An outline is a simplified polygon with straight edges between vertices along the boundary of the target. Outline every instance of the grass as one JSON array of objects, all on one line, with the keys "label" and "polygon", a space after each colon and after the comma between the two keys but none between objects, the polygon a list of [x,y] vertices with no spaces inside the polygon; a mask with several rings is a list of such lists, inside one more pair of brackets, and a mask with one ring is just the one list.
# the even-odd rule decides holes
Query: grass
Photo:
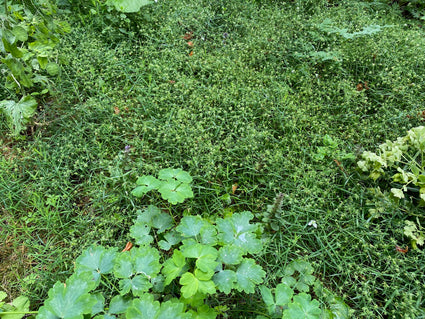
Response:
[{"label": "grass", "polygon": [[[73,261],[83,249],[93,243],[124,247],[136,209],[156,200],[151,196],[137,202],[130,194],[138,175],[157,173],[160,168],[182,167],[194,177],[195,198],[176,208],[176,214],[189,213],[219,216],[234,211],[250,210],[260,219],[279,191],[285,194],[282,215],[276,218],[281,230],[272,233],[267,249],[259,258],[267,273],[267,285],[272,286],[279,282],[280,271],[287,262],[302,257],[313,263],[316,275],[326,286],[340,295],[353,310],[355,318],[420,318],[425,316],[423,275],[425,256],[421,249],[400,255],[394,248],[410,244],[403,234],[403,214],[395,208],[378,219],[370,219],[368,200],[374,199],[367,189],[374,185],[358,174],[354,159],[344,159],[344,153],[359,156],[363,150],[375,150],[377,144],[404,134],[407,129],[422,124],[416,114],[423,110],[425,75],[424,30],[415,20],[407,20],[394,7],[359,1],[341,1],[334,4],[324,1],[278,2],[280,1],[181,1],[160,2],[145,9],[143,16],[134,18],[133,34],[123,35],[100,16],[81,22],[73,21],[73,33],[64,37],[60,50],[63,72],[35,122],[32,135],[15,141],[2,134],[0,166],[0,243],[0,272],[4,274],[0,289],[13,296],[23,293],[30,296],[35,306],[39,305],[55,281],[64,279],[72,271]],[[335,26],[355,33],[370,25],[388,26],[377,34],[350,39],[321,31],[320,24],[330,18]],[[259,306],[257,294],[248,299],[247,313],[229,312],[229,317],[249,317]],[[241,296],[218,297],[217,303],[223,305],[241,301]],[[193,48],[182,37],[188,32],[193,32]],[[329,135],[338,147],[333,148],[326,144],[324,135]],[[328,147],[322,159],[317,157],[319,147]],[[358,90],[357,84],[367,82],[368,89]],[[317,229],[307,225],[310,220],[317,220]],[[239,187],[232,194],[232,184]],[[321,58],[315,52],[326,52]]]}]

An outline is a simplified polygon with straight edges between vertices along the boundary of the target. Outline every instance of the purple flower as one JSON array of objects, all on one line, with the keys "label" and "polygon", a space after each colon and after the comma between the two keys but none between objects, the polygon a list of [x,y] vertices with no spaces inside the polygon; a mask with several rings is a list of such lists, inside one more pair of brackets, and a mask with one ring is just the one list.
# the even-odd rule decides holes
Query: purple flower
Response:
[{"label": "purple flower", "polygon": [[126,153],[130,152],[131,146],[130,145],[126,145],[124,151]]}]

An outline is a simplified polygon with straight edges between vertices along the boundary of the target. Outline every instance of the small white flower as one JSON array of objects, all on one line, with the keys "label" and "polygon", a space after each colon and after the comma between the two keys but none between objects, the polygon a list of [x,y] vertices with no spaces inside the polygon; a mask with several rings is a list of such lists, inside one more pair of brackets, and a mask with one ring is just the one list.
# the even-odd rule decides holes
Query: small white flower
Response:
[{"label": "small white flower", "polygon": [[317,228],[318,226],[317,227],[317,222],[314,220],[312,220],[306,225],[310,226],[314,226],[312,227]]}]

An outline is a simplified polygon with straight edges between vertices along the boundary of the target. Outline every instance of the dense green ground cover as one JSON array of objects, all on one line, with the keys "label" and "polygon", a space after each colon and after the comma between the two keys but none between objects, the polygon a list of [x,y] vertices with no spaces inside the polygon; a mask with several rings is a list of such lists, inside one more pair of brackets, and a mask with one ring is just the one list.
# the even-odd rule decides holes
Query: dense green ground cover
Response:
[{"label": "dense green ground cover", "polygon": [[[410,245],[403,233],[405,213],[392,205],[377,218],[371,218],[369,211],[375,201],[368,189],[375,185],[358,173],[356,161],[363,150],[375,150],[378,144],[405,134],[407,130],[422,123],[418,113],[424,111],[425,57],[425,33],[418,21],[406,19],[394,6],[358,1],[321,1],[160,1],[143,9],[144,14],[134,19],[130,27],[123,26],[125,34],[98,14],[91,17],[71,15],[72,32],[63,38],[59,53],[63,71],[24,139],[8,138],[6,124],[2,120],[0,187],[1,230],[0,273],[4,274],[0,288],[12,296],[22,293],[29,295],[35,306],[45,298],[48,290],[57,280],[63,280],[72,272],[74,259],[91,243],[125,247],[136,209],[155,201],[154,195],[140,201],[130,195],[138,175],[157,173],[161,168],[182,167],[194,177],[194,198],[173,208],[177,216],[186,213],[220,217],[232,212],[251,211],[260,221],[278,193],[284,193],[282,214],[272,218],[279,226],[264,252],[258,257],[267,274],[266,283],[274,287],[279,281],[282,267],[291,260],[302,258],[312,263],[317,278],[346,301],[357,318],[419,318],[425,316],[424,291],[425,255],[421,249],[400,253],[394,247]],[[252,316],[261,306],[259,295],[251,295],[243,314],[228,311],[229,317]],[[217,304],[241,303],[240,295],[218,297]],[[317,228],[307,224],[316,220]]]}]

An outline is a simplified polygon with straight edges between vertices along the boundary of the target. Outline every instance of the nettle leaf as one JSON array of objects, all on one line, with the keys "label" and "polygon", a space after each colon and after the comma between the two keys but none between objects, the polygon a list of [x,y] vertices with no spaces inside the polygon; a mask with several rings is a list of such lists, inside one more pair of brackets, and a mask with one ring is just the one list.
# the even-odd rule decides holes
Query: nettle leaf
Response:
[{"label": "nettle leaf", "polygon": [[76,260],[75,266],[76,268],[75,272],[80,273],[86,271],[92,271],[94,277],[97,283],[100,279],[101,274],[106,274],[112,272],[113,268],[114,260],[117,255],[117,249],[113,248],[107,249],[101,246],[92,246],[87,249],[82,252],[82,253]]},{"label": "nettle leaf", "polygon": [[236,289],[241,292],[241,291],[245,291],[247,293],[254,293],[256,285],[262,283],[265,273],[261,266],[255,264],[255,260],[251,259],[244,259],[236,271],[237,279]]},{"label": "nettle leaf", "polygon": [[196,258],[196,266],[204,272],[208,272],[213,271],[218,264],[216,260],[218,256],[218,251],[213,247],[197,243],[190,245],[183,245],[181,248],[183,255],[188,258]]},{"label": "nettle leaf", "polygon": [[162,271],[163,274],[166,278],[164,284],[166,286],[171,283],[174,279],[181,275],[187,269],[186,260],[182,252],[178,250],[174,250],[172,258],[169,259],[164,262],[164,265]]},{"label": "nettle leaf", "polygon": [[189,298],[193,296],[198,293],[213,294],[216,292],[214,281],[210,280],[211,277],[210,274],[206,274],[199,270],[195,270],[195,274],[188,272],[182,275],[179,282],[182,286],[181,291],[184,298]]},{"label": "nettle leaf", "polygon": [[319,301],[315,300],[311,300],[311,296],[305,293],[301,293],[294,296],[292,303],[288,304],[288,308],[283,313],[283,319],[290,319],[294,318],[301,319],[313,319],[320,318],[321,312],[320,305]]},{"label": "nettle leaf", "polygon": [[176,228],[176,229],[182,236],[187,237],[194,237],[200,234],[201,230],[204,226],[206,222],[199,216],[195,216],[186,216],[181,219],[180,223]]},{"label": "nettle leaf", "polygon": [[130,228],[130,236],[135,239],[135,243],[138,245],[144,246],[148,245],[153,242],[154,239],[150,234],[151,227],[145,224],[145,222],[136,220],[135,224]]},{"label": "nettle leaf", "polygon": [[144,195],[150,191],[158,188],[161,184],[159,180],[154,177],[150,175],[146,176],[139,177],[135,183],[140,186],[138,186],[130,193],[134,196],[139,198],[144,196]]},{"label": "nettle leaf", "polygon": [[58,282],[49,290],[49,297],[44,304],[39,310],[37,317],[42,319],[46,318],[50,319],[55,318],[73,318],[71,319],[83,318],[83,314],[91,313],[92,309],[98,302],[97,298],[87,293],[95,287],[95,284],[91,272],[85,272],[87,273],[74,274],[67,280],[65,284]]},{"label": "nettle leaf", "polygon": [[158,177],[163,180],[169,181],[171,180],[175,180],[188,184],[192,182],[192,178],[189,173],[186,172],[181,169],[176,169],[166,168],[168,169],[163,169],[159,171]]},{"label": "nettle leaf", "polygon": [[9,125],[13,131],[14,135],[18,135],[21,131],[25,129],[25,125],[28,123],[35,113],[37,106],[37,101],[33,97],[29,96],[24,96],[17,104],[13,101],[9,100],[0,101],[0,108],[5,115],[9,123]]},{"label": "nettle leaf", "polygon": [[132,13],[140,11],[141,7],[152,3],[152,1],[146,0],[108,0],[106,4],[115,6],[116,10],[121,12],[128,13]]},{"label": "nettle leaf", "polygon": [[219,290],[224,293],[229,294],[234,287],[234,283],[235,284],[237,280],[237,276],[235,272],[231,270],[224,270],[217,272],[213,277],[213,281],[216,285]]},{"label": "nettle leaf", "polygon": [[219,261],[223,262],[224,264],[231,265],[237,265],[241,263],[243,259],[244,250],[237,246],[233,245],[228,245],[221,247],[219,250]]},{"label": "nettle leaf", "polygon": [[189,184],[183,183],[179,181],[173,180],[169,180],[169,181],[162,183],[158,190],[161,194],[162,198],[168,201],[174,205],[178,203],[182,203],[185,199],[194,197],[192,190]]},{"label": "nettle leaf", "polygon": [[257,253],[262,250],[262,245],[260,240],[256,238],[256,234],[254,232],[257,230],[258,226],[257,224],[250,224],[249,221],[254,217],[252,213],[246,211],[241,213],[235,213],[232,217],[224,219],[218,219],[216,223],[219,234],[218,235],[219,240],[226,244],[232,244],[241,248],[246,252],[253,254],[253,253]]}]

